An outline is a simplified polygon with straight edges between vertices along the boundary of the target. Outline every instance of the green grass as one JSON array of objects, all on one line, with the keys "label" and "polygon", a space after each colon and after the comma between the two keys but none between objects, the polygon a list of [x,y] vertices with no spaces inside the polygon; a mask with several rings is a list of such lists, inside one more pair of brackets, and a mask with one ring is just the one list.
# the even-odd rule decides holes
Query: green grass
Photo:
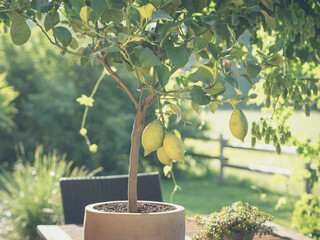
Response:
[{"label": "green grass", "polygon": [[[253,189],[250,181],[242,180],[235,177],[230,177],[222,184],[220,184],[217,177],[213,176],[209,177],[190,179],[178,179],[178,183],[183,190],[176,192],[173,198],[173,203],[181,205],[185,207],[187,215],[204,214],[209,214],[216,211],[220,211],[223,206],[230,205],[234,202],[239,201],[248,202],[252,205],[259,207],[259,209],[271,214],[275,217],[275,222],[283,226],[290,228],[291,219],[294,203],[297,199],[294,197],[290,197],[286,198],[287,203],[276,210],[275,207],[279,199],[283,195],[263,189]],[[172,181],[162,181],[162,188],[164,201],[169,202],[170,200],[170,195],[174,187]]]}]

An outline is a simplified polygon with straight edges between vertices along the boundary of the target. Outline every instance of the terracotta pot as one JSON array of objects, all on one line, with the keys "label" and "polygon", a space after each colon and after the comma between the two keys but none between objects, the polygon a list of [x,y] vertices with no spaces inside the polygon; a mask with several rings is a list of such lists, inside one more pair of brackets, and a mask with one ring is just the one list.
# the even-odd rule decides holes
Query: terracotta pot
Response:
[{"label": "terracotta pot", "polygon": [[[85,207],[84,230],[84,239],[87,240],[185,240],[185,209],[178,205],[156,202],[153,203],[173,206],[177,209],[168,212],[152,213],[127,213],[105,212],[99,211],[94,209],[95,206],[107,203],[98,203],[89,205]],[[138,201],[142,203],[146,201]],[[113,202],[119,202],[118,200]],[[148,203],[152,203],[149,200]]]},{"label": "terracotta pot", "polygon": [[255,233],[256,232],[249,233],[251,234],[247,234],[239,233],[238,232],[236,233],[235,234],[231,236],[227,235],[225,235],[224,240],[253,240]]}]

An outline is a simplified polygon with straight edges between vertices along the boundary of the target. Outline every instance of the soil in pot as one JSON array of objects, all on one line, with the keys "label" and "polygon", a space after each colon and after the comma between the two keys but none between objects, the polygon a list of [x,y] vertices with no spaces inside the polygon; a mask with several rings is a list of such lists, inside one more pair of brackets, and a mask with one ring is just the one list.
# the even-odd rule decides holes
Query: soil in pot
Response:
[{"label": "soil in pot", "polygon": [[[164,212],[171,211],[176,209],[174,206],[161,204],[153,203],[139,202],[138,205],[138,213],[151,213]],[[111,203],[99,205],[94,207],[94,209],[103,212],[111,212],[124,213],[128,213],[128,202],[113,202],[115,203]]]}]

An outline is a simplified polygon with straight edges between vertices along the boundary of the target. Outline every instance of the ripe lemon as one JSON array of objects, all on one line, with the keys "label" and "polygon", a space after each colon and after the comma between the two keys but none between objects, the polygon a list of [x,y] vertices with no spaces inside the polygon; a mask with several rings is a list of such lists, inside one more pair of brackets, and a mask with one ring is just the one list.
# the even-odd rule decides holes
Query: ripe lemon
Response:
[{"label": "ripe lemon", "polygon": [[142,145],[145,151],[144,157],[145,156],[146,156],[157,149],[162,146],[164,136],[164,132],[163,127],[161,121],[157,120],[155,120],[146,126],[142,134]]},{"label": "ripe lemon", "polygon": [[235,109],[232,113],[229,123],[229,127],[233,136],[238,139],[244,142],[244,139],[247,134],[248,130],[248,123],[246,118],[242,110],[238,109]]},{"label": "ripe lemon", "polygon": [[172,165],[172,158],[171,160],[165,152],[163,146],[157,149],[157,154],[159,161],[165,165],[170,166]]},{"label": "ripe lemon", "polygon": [[169,133],[166,133],[163,142],[163,147],[165,152],[170,159],[182,162],[184,162],[184,153],[185,151],[184,146],[182,142],[178,137],[173,134]]}]

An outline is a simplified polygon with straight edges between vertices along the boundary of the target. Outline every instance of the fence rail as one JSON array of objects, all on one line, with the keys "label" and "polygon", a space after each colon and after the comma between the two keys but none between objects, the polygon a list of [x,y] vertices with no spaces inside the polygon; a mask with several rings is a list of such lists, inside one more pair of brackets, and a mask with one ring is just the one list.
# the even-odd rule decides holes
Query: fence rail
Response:
[{"label": "fence rail", "polygon": [[[228,158],[224,156],[224,149],[229,148],[241,150],[246,150],[262,152],[276,153],[275,148],[271,145],[261,144],[257,144],[253,149],[249,144],[236,145],[232,145],[228,143],[228,139],[225,139],[221,133],[220,138],[198,138],[193,140],[201,140],[219,142],[220,147],[219,156],[215,156],[204,154],[199,154],[191,152],[188,152],[185,154],[195,157],[199,158],[216,159],[220,160],[220,174],[219,178],[220,182],[224,182],[224,168],[228,167],[231,168],[249,171],[261,173],[266,174],[279,174],[288,177],[291,175],[290,169],[274,167],[265,166],[261,166],[253,164],[249,164],[249,166],[241,166],[232,164],[228,164]],[[282,146],[281,154],[288,155],[294,155],[298,156],[296,151],[296,147]],[[307,193],[311,193],[311,186],[310,179],[305,179],[305,189]],[[306,164],[305,168],[310,171],[310,164]]]}]

